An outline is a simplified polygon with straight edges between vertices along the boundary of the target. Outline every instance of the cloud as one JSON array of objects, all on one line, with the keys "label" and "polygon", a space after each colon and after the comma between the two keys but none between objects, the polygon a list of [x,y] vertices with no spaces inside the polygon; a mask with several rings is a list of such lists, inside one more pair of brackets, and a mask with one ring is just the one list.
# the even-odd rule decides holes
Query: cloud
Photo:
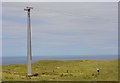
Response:
[{"label": "cloud", "polygon": [[[117,3],[46,3],[40,2],[42,3],[3,3],[3,40],[6,42],[3,44],[6,44],[5,49],[9,50],[9,44],[13,45],[18,43],[24,47],[25,50],[26,46],[26,39],[27,27],[26,22],[27,24],[26,17],[27,13],[23,11],[24,8],[29,5],[33,6],[35,8],[31,11],[31,15],[32,41],[33,49],[35,54],[38,55],[42,52],[42,54],[49,55],[49,52],[51,55],[62,54],[76,54],[74,55],[91,54],[97,55],[103,54],[101,55],[108,54],[117,54],[118,33],[117,22],[118,24],[117,9]],[[12,47],[15,49],[20,51],[20,49],[16,49],[16,47]],[[18,42],[22,40],[22,43]],[[41,50],[39,53],[39,49]],[[15,40],[20,40],[18,41]],[[13,43],[11,42],[14,41]],[[53,52],[56,51],[55,53]]]}]

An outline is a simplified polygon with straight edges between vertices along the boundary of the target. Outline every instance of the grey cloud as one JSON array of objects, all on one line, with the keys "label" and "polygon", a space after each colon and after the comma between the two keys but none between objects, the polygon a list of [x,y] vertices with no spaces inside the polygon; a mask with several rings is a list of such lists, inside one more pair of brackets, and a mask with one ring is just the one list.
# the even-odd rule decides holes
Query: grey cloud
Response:
[{"label": "grey cloud", "polygon": [[[41,43],[46,46],[46,45],[55,46],[60,45],[64,47],[66,45],[78,44],[80,47],[82,44],[82,47],[90,47],[96,49],[112,49],[116,50],[117,46],[117,38],[118,34],[117,21],[117,3],[44,3],[40,2],[42,3],[3,3],[3,16],[11,16],[16,18],[21,18],[24,20],[26,20],[26,12],[23,11],[24,7],[29,6],[27,5],[31,5],[35,8],[31,11],[32,33],[33,42],[36,42],[35,46],[37,44],[41,45]],[[22,24],[17,21],[11,19],[11,21],[8,21],[3,19],[4,22],[5,34],[11,35],[10,34],[24,37],[25,35],[26,37],[26,23],[22,23]],[[111,43],[107,43],[110,42],[111,40]],[[14,27],[11,26],[14,25]]]}]

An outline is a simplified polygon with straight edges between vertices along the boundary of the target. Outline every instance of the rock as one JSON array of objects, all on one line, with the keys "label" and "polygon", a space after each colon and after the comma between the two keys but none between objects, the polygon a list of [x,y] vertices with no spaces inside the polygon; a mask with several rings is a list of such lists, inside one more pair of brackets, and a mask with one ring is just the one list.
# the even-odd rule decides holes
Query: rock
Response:
[{"label": "rock", "polygon": [[32,75],[34,76],[38,76],[40,74],[36,73],[34,74]]}]

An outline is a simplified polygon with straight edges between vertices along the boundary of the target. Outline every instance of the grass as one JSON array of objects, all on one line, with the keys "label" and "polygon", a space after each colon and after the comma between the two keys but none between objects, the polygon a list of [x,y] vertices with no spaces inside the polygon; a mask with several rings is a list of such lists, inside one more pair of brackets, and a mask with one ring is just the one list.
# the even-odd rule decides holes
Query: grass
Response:
[{"label": "grass", "polygon": [[[26,72],[27,68],[25,64],[18,64],[6,65],[2,66],[2,80],[5,81],[10,81],[31,80],[48,81],[118,81],[118,60],[62,60],[64,61],[56,60],[43,60],[33,63],[32,64],[32,73],[38,73],[38,76],[32,76],[31,78],[27,78],[26,76]],[[99,68],[100,72],[98,73],[96,69]]]}]

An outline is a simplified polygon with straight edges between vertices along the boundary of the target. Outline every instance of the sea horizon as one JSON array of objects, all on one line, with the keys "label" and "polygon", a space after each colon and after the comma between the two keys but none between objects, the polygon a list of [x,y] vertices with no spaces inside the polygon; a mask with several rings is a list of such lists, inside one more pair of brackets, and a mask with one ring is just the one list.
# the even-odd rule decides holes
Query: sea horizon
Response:
[{"label": "sea horizon", "polygon": [[[91,56],[90,55],[86,56],[74,55],[68,55],[70,56],[66,55],[61,55],[57,56],[32,56],[32,62],[36,62],[42,60],[113,60],[118,59],[118,55],[105,55],[93,56],[95,55]],[[2,56],[2,65],[17,64],[26,64],[27,63],[26,59],[27,61],[27,56]]]}]

